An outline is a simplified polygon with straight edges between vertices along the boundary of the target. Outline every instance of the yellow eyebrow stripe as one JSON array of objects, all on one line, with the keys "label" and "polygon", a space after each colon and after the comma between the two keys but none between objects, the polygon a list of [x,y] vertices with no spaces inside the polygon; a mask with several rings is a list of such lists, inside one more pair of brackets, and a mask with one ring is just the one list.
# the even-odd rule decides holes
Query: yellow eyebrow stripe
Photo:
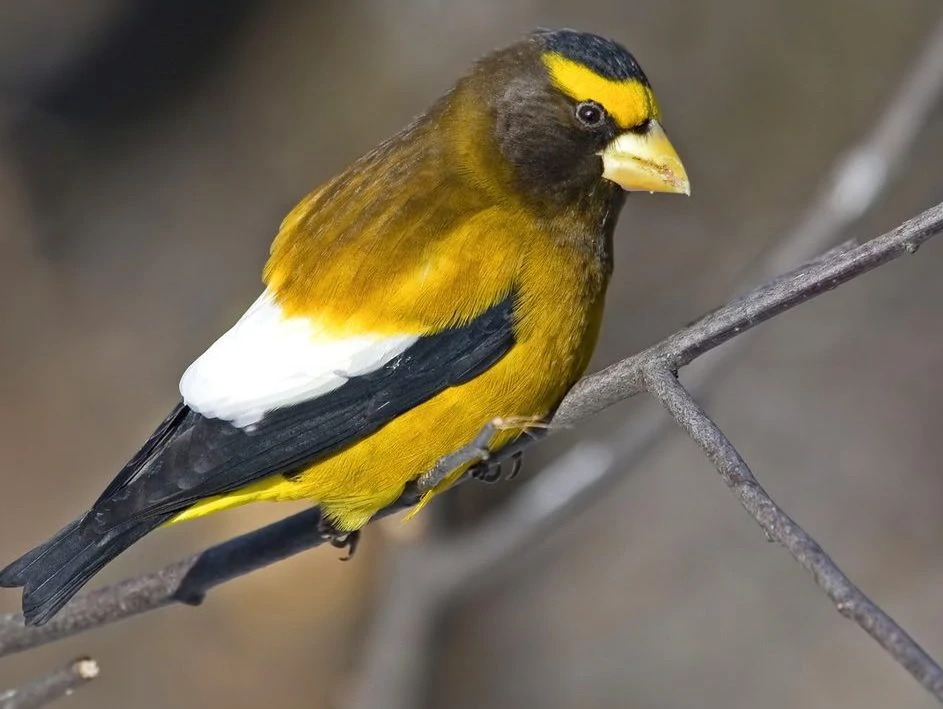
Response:
[{"label": "yellow eyebrow stripe", "polygon": [[582,64],[557,53],[545,53],[543,60],[549,71],[551,79],[556,87],[577,101],[593,100],[601,104],[622,129],[636,126],[649,119],[659,119],[659,109],[651,89],[635,79],[619,80],[608,79]]}]

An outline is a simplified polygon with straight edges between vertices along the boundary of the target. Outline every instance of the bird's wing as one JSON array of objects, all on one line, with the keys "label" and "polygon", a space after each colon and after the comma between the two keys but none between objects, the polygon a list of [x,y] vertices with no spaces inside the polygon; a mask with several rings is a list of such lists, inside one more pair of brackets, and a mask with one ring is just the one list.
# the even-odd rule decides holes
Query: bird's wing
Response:
[{"label": "bird's wing", "polygon": [[470,380],[492,366],[512,348],[518,323],[514,289],[524,256],[528,223],[518,211],[480,199],[438,152],[404,135],[369,153],[341,175],[303,200],[282,223],[265,270],[266,290],[240,321],[188,369],[180,384],[184,406],[167,419],[93,507],[87,521],[102,530],[126,521],[185,509],[201,499],[229,492],[276,473],[291,473],[369,435],[393,419],[449,387]]},{"label": "bird's wing", "polygon": [[229,492],[275,473],[289,473],[373,433],[389,421],[447,388],[472,379],[503,357],[514,344],[514,295],[510,294],[469,321],[428,334],[385,337],[356,336],[333,341],[310,336],[302,324],[277,314],[271,297],[263,296],[229,332],[189,368],[180,385],[185,401],[163,423],[94,505],[87,522],[102,530],[129,520],[183,510],[201,499]]}]

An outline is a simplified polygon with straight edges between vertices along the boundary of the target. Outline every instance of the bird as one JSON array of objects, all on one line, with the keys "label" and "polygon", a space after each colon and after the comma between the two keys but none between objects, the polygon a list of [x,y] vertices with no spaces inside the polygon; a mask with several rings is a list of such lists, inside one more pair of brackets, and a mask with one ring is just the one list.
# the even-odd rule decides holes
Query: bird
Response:
[{"label": "bird", "polygon": [[[494,421],[510,422],[489,432],[486,450],[497,452],[549,418],[589,364],[600,330],[606,290],[612,273],[614,229],[629,192],[691,193],[688,175],[666,134],[653,88],[633,55],[619,42],[587,31],[539,29],[478,59],[427,111],[302,199],[279,225],[263,270],[261,296],[181,375],[179,402],[84,514],[0,572],[0,587],[21,588],[24,621],[32,626],[48,622],[101,567],[156,529],[256,501],[306,500],[318,506],[326,540],[353,547],[361,528],[423,474],[475,440]],[[471,466],[471,460],[458,464],[419,504],[452,485]]]}]

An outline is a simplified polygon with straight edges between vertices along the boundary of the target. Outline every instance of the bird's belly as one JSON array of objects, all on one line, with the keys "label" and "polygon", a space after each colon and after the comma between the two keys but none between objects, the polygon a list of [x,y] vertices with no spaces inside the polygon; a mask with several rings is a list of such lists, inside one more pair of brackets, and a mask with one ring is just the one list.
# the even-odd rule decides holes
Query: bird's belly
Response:
[{"label": "bird's belly", "polygon": [[[395,419],[367,438],[318,463],[272,490],[281,499],[307,498],[318,501],[341,529],[355,529],[366,523],[373,514],[398,498],[405,484],[432,468],[439,459],[469,443],[495,417],[542,420],[551,412],[565,393],[574,376],[565,370],[575,369],[574,362],[548,361],[538,349],[519,345],[488,371],[467,383],[448,389]],[[495,450],[520,435],[520,428],[498,431],[491,442]]]}]

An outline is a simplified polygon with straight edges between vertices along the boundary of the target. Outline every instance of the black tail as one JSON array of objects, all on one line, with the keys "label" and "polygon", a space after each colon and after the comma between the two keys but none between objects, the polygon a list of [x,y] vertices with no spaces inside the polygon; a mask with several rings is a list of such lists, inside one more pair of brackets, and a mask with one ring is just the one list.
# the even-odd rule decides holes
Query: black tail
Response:
[{"label": "black tail", "polygon": [[27,625],[42,625],[58,612],[81,587],[105,565],[134,543],[171,517],[173,515],[161,515],[120,526],[105,532],[96,531],[91,525],[81,525],[81,519],[71,523],[46,542],[25,554],[0,572],[0,587],[23,587],[23,613]]}]

